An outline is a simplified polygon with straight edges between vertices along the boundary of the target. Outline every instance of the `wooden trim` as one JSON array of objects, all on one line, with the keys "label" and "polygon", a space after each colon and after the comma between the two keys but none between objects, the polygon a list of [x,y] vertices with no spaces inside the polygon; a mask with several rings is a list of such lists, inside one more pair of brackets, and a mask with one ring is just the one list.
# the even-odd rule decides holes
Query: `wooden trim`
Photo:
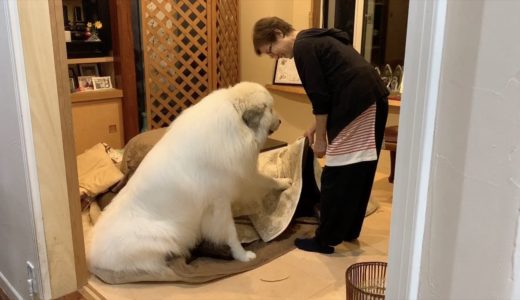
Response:
[{"label": "wooden trim", "polygon": [[67,63],[70,65],[71,64],[77,64],[96,63],[105,63],[114,62],[114,57],[110,57],[99,57],[85,58],[81,58],[67,59]]},{"label": "wooden trim", "polygon": [[[237,33],[237,69],[238,67],[237,74],[236,83],[239,83],[241,79],[240,56],[241,46],[241,38],[240,40],[241,34],[240,35],[241,25],[240,12],[241,8],[240,5],[241,1],[237,0],[237,24],[238,28]],[[316,1],[320,1],[322,0],[318,0]]]},{"label": "wooden trim", "polygon": [[71,101],[72,103],[81,102],[93,101],[97,100],[117,98],[122,98],[123,96],[123,91],[119,89],[105,89],[101,90],[87,91],[72,93],[71,96]]},{"label": "wooden trim", "polygon": [[393,100],[389,99],[388,101],[389,105],[389,109],[388,112],[391,113],[399,114],[400,112],[401,101],[397,100]]},{"label": "wooden trim", "polygon": [[310,27],[316,28],[320,28],[321,26],[320,22],[321,6],[321,0],[311,0],[310,22]]},{"label": "wooden trim", "polygon": [[88,300],[78,291],[76,291],[58,298],[55,300]]},{"label": "wooden trim", "polygon": [[56,75],[60,116],[65,168],[70,212],[70,217],[76,274],[76,280],[78,288],[87,284],[89,274],[87,269],[82,222],[79,192],[79,186],[77,174],[76,156],[73,133],[72,121],[71,104],[69,95],[68,74],[66,60],[66,44],[64,34],[63,8],[61,0],[48,0],[54,55]]},{"label": "wooden trim", "polygon": [[100,291],[99,291],[93,286],[89,283],[79,290],[79,292],[82,296],[88,300],[106,300],[106,296],[105,298]]},{"label": "wooden trim", "polygon": [[138,111],[134,49],[131,13],[131,3],[127,0],[110,0],[110,14],[112,33],[112,42],[114,61],[114,68],[117,85],[115,85],[124,91],[122,104],[123,112],[123,122],[125,143],[139,133]]},{"label": "wooden trim", "polygon": [[145,0],[139,0],[140,20],[141,28],[140,33],[141,37],[140,37],[143,56],[143,86],[145,94],[145,104],[146,110],[145,108],[146,120],[146,130],[150,130],[152,127],[152,122],[150,122],[152,117],[151,110],[148,106],[150,105],[150,100],[151,95],[150,90],[148,87],[148,82],[150,79],[149,71],[150,66],[150,62],[148,57],[145,53],[146,51],[146,47],[144,42],[146,37],[146,28],[144,24],[146,24],[145,10],[143,9],[143,5],[146,5]]},{"label": "wooden trim", "polygon": [[218,85],[218,81],[217,66],[218,62],[217,57],[218,48],[217,37],[217,27],[216,29],[217,21],[217,4],[218,0],[207,0],[207,21],[206,26],[208,30],[209,47],[208,60],[208,64],[210,73],[209,82],[210,91],[217,89]]},{"label": "wooden trim", "polygon": [[306,93],[303,87],[301,86],[284,85],[280,85],[266,84],[265,86],[268,90],[288,93],[302,95],[306,95]]},{"label": "wooden trim", "polygon": [[9,298],[5,292],[0,288],[0,300],[9,300]]}]

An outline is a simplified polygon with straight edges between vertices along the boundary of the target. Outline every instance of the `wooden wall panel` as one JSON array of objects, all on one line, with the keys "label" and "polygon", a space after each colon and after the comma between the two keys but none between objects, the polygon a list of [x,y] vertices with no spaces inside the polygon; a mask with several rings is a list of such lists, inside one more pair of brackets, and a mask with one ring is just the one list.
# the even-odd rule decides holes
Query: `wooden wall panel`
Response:
[{"label": "wooden wall panel", "polygon": [[124,128],[124,139],[126,143],[133,137],[139,133],[139,124],[138,120],[139,116],[137,98],[136,78],[133,35],[132,29],[131,6],[130,0],[109,0],[112,34],[112,42],[114,61],[114,66],[116,85],[124,91],[122,104],[123,114],[123,125],[121,129]]}]

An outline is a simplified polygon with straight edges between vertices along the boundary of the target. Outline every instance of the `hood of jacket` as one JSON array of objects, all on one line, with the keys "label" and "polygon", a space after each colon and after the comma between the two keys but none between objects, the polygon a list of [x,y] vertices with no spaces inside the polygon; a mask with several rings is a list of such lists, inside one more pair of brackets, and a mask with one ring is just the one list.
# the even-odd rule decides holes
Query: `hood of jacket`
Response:
[{"label": "hood of jacket", "polygon": [[302,39],[307,37],[330,36],[335,38],[345,44],[350,45],[352,44],[352,41],[349,35],[345,32],[341,30],[334,28],[311,28],[313,29],[309,29],[301,31],[298,35],[298,37]]}]

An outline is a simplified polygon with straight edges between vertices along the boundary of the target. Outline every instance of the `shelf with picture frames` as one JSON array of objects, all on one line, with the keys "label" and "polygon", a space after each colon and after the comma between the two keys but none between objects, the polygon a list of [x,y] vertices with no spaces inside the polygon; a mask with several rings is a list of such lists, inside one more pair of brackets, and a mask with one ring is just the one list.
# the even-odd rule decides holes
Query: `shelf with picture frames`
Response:
[{"label": "shelf with picture frames", "polygon": [[117,98],[121,98],[123,95],[123,91],[119,89],[112,88],[108,89],[102,89],[98,90],[86,91],[71,93],[71,102],[73,103],[93,101],[100,100]]},{"label": "shelf with picture frames", "polygon": [[[269,84],[264,85],[268,90],[278,92],[300,95],[307,95],[303,87],[298,85],[287,85]],[[400,111],[401,101],[400,102],[401,97],[394,94],[390,94],[388,98],[389,108],[389,113],[399,114]]]},{"label": "shelf with picture frames", "polygon": [[[67,59],[67,63],[69,67],[75,70],[74,78],[78,78],[81,76],[106,77],[110,77],[110,84],[107,90],[96,93],[92,93],[92,90],[76,91],[71,91],[71,99],[73,102],[77,99],[81,99],[81,101],[106,99],[116,97],[123,97],[122,91],[116,88],[113,63],[114,63],[114,57],[110,56],[104,56],[102,57],[95,57],[75,58]],[[90,69],[88,73],[89,75],[83,75],[83,71],[84,67]],[[115,94],[109,91],[118,91]],[[98,75],[90,75],[93,73]],[[106,95],[105,99],[102,95]]]},{"label": "shelf with picture frames", "polygon": [[97,57],[81,58],[77,58],[67,59],[67,64],[71,65],[72,64],[79,64],[98,63],[109,63],[114,62],[114,57],[110,56],[105,56],[107,57]]}]

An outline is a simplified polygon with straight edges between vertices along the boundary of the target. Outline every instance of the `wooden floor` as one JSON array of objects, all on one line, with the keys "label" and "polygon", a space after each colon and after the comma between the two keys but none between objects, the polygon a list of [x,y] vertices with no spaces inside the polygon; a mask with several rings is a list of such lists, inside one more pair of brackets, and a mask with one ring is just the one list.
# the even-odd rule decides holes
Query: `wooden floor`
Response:
[{"label": "wooden floor", "polygon": [[56,300],[86,300],[79,292],[76,292],[69,294],[59,298]]}]

